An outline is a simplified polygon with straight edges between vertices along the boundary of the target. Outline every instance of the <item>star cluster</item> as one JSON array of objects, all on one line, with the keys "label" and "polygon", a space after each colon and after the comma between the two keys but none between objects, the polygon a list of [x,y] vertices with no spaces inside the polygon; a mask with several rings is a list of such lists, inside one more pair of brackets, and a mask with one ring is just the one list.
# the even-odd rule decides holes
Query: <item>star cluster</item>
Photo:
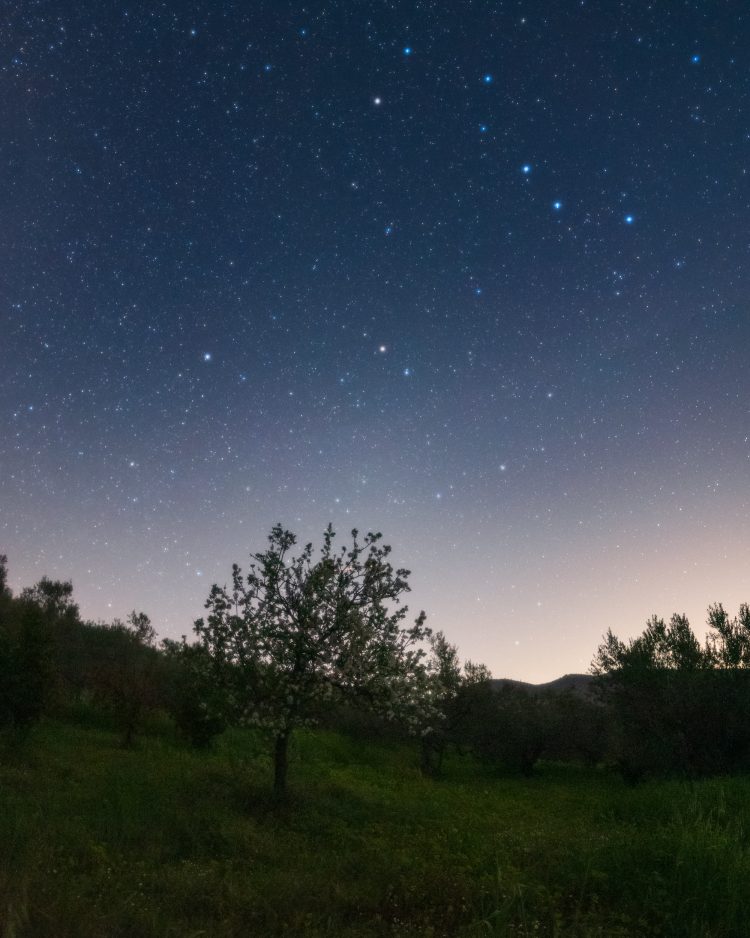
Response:
[{"label": "star cluster", "polygon": [[649,614],[686,610],[699,620],[708,602],[750,600],[745,546],[750,532],[750,385],[747,378],[750,199],[750,16],[741,5],[507,2],[466,4],[345,2],[305,5],[275,0],[121,5],[30,0],[10,5],[0,37],[3,223],[0,238],[0,550],[8,553],[14,588],[46,574],[72,578],[85,616],[107,618],[144,607],[163,636],[188,632],[211,585],[261,545],[274,521],[315,539],[330,518],[342,535],[352,526],[380,530],[413,575],[414,603],[470,657],[485,661],[494,672],[538,681],[585,668],[604,629],[634,634]]}]

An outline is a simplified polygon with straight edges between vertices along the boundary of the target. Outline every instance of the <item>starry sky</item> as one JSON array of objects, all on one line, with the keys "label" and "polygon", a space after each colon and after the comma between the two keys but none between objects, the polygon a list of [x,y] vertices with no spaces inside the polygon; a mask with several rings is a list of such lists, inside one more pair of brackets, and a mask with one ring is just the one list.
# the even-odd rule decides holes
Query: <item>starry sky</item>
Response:
[{"label": "starry sky", "polygon": [[276,521],[315,541],[330,519],[342,536],[354,526],[382,531],[397,564],[412,569],[411,607],[496,675],[539,681],[587,668],[605,629],[634,636],[652,613],[686,612],[700,632],[708,603],[750,601],[750,315],[750,11],[744,2],[522,2],[187,0],[132,5],[96,0],[8,0],[0,16],[0,550],[7,553],[13,589],[47,575],[72,579],[84,617],[109,620],[143,608],[163,637],[189,633],[213,582],[226,582],[233,561],[245,563]]}]

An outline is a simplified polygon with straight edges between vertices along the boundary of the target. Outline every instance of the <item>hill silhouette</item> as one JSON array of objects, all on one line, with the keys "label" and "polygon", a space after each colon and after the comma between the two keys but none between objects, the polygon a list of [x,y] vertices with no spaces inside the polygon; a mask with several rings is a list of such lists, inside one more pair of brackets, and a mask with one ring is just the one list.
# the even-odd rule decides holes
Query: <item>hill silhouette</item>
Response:
[{"label": "hill silhouette", "polygon": [[593,680],[593,676],[589,674],[578,673],[564,675],[552,681],[539,684],[535,684],[514,679],[507,678],[493,679],[491,683],[494,689],[499,690],[507,686],[513,686],[521,688],[532,694],[536,694],[548,692],[557,692],[572,691],[576,693],[586,694],[590,693]]}]

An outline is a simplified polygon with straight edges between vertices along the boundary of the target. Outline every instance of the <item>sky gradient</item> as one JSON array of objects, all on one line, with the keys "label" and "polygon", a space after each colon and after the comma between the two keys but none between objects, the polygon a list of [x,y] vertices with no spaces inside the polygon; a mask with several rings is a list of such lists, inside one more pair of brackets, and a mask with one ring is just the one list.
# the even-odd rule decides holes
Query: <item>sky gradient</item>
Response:
[{"label": "sky gradient", "polygon": [[587,668],[605,629],[634,636],[652,613],[686,612],[700,633],[708,603],[750,601],[750,315],[750,17],[743,4],[336,2],[166,2],[150,5],[24,1],[7,4],[0,20],[0,194],[0,539],[14,590],[45,575],[72,579],[84,617],[109,620],[143,608],[163,637],[189,633],[211,586],[261,548],[275,521],[316,542],[329,519],[343,538],[351,527],[382,531],[397,563],[412,569],[410,606],[496,675],[539,681]]}]

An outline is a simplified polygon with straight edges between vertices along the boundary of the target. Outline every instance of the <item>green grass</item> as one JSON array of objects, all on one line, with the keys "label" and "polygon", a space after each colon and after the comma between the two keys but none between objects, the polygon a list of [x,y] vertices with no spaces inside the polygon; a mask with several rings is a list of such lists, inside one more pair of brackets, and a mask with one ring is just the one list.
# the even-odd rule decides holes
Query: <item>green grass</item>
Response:
[{"label": "green grass", "polygon": [[497,778],[462,759],[449,759],[444,780],[422,779],[413,749],[382,743],[359,743],[332,733],[300,733],[293,750],[290,805],[280,810],[269,800],[270,766],[259,738],[249,732],[233,731],[206,755],[189,751],[163,731],[125,752],[107,730],[50,722],[38,728],[23,750],[5,753],[0,760],[0,938],[218,938],[287,935],[363,938],[371,936],[648,936],[746,936],[750,931],[750,780],[741,778],[647,784],[633,790],[608,773],[546,765],[534,779]]}]

